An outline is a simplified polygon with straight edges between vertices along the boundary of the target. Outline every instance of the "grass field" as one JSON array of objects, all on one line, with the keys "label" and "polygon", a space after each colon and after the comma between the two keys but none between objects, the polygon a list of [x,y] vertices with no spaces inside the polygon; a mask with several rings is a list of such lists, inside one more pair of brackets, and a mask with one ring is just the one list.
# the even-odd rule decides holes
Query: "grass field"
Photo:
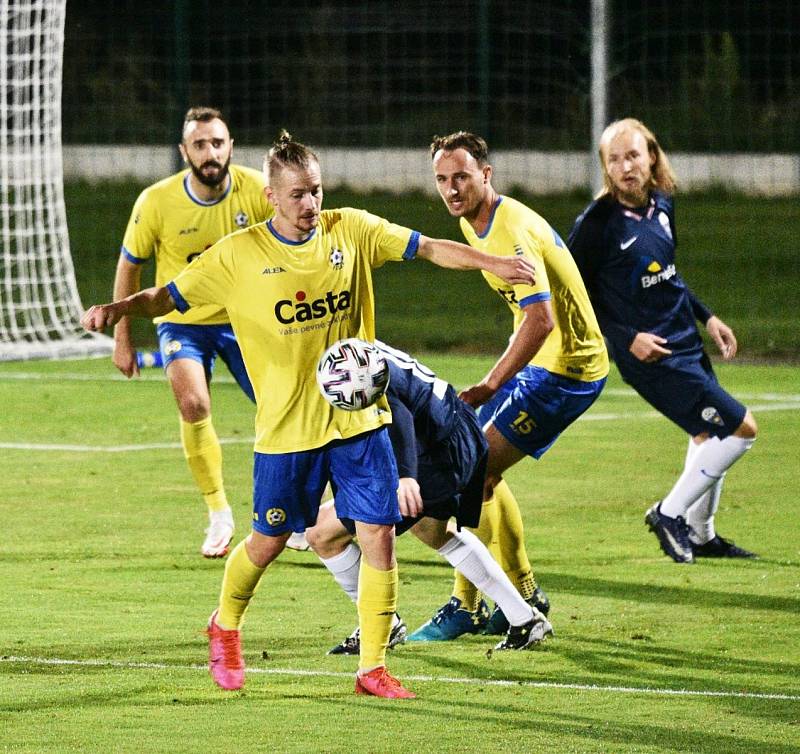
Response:
[{"label": "grass field", "polygon": [[[177,417],[168,388],[156,369],[130,385],[105,361],[0,364],[0,474],[3,480],[0,600],[0,750],[7,752],[541,752],[797,752],[800,748],[800,533],[797,509],[800,385],[791,367],[719,366],[722,382],[754,408],[762,432],[754,448],[729,475],[718,521],[720,533],[762,554],[758,561],[677,565],[662,556],[643,523],[644,510],[665,491],[681,467],[686,442],[679,431],[653,413],[614,376],[599,403],[539,462],[523,461],[507,476],[523,507],[528,545],[538,579],[550,596],[556,636],[536,652],[491,654],[492,638],[479,636],[440,645],[404,645],[390,653],[390,668],[420,695],[414,702],[389,702],[352,695],[354,659],[324,655],[355,626],[354,610],[312,555],[288,551],[270,568],[250,609],[244,637],[249,676],[242,693],[216,690],[206,671],[205,621],[216,602],[223,564],[199,557],[204,517],[177,443]],[[229,380],[220,379],[214,387],[215,422],[225,444],[226,480],[242,537],[250,514],[252,408]],[[433,553],[405,536],[398,546],[401,568],[400,612],[413,629],[448,598],[452,572]],[[461,387],[482,373],[487,361],[469,356],[431,356],[425,361]]]},{"label": "grass field", "polygon": [[[795,324],[800,306],[800,287],[797,283],[800,206],[795,198],[777,199],[714,194],[678,198],[678,269],[699,296],[738,332],[741,358],[797,359],[800,348],[800,331]],[[505,342],[512,318],[501,298],[491,292],[479,275],[449,272],[421,262],[403,265],[389,264],[375,274],[380,337],[409,350],[459,350],[495,352]],[[81,296],[86,304],[109,300],[120,245],[133,203],[141,187],[130,184],[71,184],[65,188],[72,250]],[[448,216],[439,198],[417,194],[398,196],[386,194],[361,195],[339,190],[325,194],[325,207],[358,206],[432,236],[463,239],[455,221]],[[579,195],[528,197],[517,194],[538,211],[565,237],[589,197]],[[153,329],[142,321],[135,332],[141,343],[153,342]],[[146,266],[145,279],[152,279],[152,265]]]}]

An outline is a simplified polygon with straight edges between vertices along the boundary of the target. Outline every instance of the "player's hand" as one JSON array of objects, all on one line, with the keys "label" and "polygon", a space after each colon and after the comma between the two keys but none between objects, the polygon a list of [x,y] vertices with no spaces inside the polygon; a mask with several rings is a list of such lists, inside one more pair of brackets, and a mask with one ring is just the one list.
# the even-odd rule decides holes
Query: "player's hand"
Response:
[{"label": "player's hand", "polygon": [[712,315],[706,323],[706,327],[707,331],[716,344],[725,360],[729,360],[735,357],[738,346],[736,338],[731,328],[727,326],[724,322],[717,317]]},{"label": "player's hand", "polygon": [[458,394],[459,398],[470,405],[474,408],[481,406],[492,398],[496,391],[484,383],[480,383],[465,389]]},{"label": "player's hand", "polygon": [[494,262],[493,269],[489,270],[494,275],[504,280],[511,285],[524,284],[531,285],[535,284],[535,267],[529,260],[521,256],[511,256],[507,257],[495,257]]},{"label": "player's hand", "polygon": [[95,305],[91,307],[85,312],[81,318],[81,325],[88,331],[101,331],[108,327],[115,325],[121,317],[114,304],[107,304],[103,305]]},{"label": "player's hand", "polygon": [[117,369],[123,373],[126,377],[130,378],[134,376],[139,376],[140,372],[137,362],[135,349],[129,340],[115,340],[113,355],[112,360]]},{"label": "player's hand", "polygon": [[418,482],[412,477],[402,477],[399,481],[398,491],[397,489],[399,509],[402,515],[408,517],[418,517],[422,515],[423,509],[423,503]]},{"label": "player's hand", "polygon": [[665,338],[652,333],[638,332],[628,350],[638,359],[643,362],[652,363],[659,361],[666,356],[671,355],[672,351],[663,346],[668,342]]}]

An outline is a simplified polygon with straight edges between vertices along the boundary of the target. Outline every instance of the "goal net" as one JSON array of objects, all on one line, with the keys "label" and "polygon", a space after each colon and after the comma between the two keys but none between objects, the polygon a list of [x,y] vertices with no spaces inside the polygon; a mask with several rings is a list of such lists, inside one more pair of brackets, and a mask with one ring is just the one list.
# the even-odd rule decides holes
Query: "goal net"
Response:
[{"label": "goal net", "polygon": [[104,355],[110,353],[112,342],[107,336],[84,332],[79,323],[81,308],[69,246],[64,203],[61,146],[61,85],[65,0],[0,0],[0,361]]}]

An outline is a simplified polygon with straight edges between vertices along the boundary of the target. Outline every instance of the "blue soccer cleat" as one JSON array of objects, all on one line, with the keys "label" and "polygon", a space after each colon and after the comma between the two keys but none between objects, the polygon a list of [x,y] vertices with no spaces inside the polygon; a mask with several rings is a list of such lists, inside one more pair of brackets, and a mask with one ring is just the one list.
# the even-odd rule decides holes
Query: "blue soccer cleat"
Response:
[{"label": "blue soccer cleat", "polygon": [[446,641],[453,640],[464,634],[479,634],[487,623],[489,618],[488,606],[484,600],[480,601],[477,610],[473,613],[461,608],[461,601],[455,597],[451,597],[450,601],[436,612],[432,619],[412,633],[406,640],[411,641]]},{"label": "blue soccer cleat", "polygon": [[[486,635],[502,635],[507,633],[509,629],[509,623],[500,607],[496,605],[482,633]],[[532,595],[526,602],[545,616],[549,613],[550,607],[549,598],[540,587],[537,586]]]},{"label": "blue soccer cleat", "polygon": [[658,538],[662,551],[678,563],[694,563],[693,549],[689,537],[689,528],[683,516],[669,517],[660,512],[660,503],[656,503],[646,513],[645,522],[649,528]]},{"label": "blue soccer cleat", "polygon": [[756,559],[759,557],[754,553],[738,546],[732,542],[716,534],[711,540],[703,544],[698,544],[692,543],[694,557],[725,558],[739,558]]}]

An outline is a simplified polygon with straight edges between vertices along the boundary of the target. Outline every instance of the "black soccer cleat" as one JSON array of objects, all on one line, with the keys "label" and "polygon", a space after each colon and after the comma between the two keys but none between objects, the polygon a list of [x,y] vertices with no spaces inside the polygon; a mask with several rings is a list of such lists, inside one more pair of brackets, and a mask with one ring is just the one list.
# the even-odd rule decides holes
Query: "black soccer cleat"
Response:
[{"label": "black soccer cleat", "polygon": [[545,640],[546,636],[554,634],[552,626],[545,617],[539,616],[521,626],[511,626],[504,640],[499,643],[495,646],[495,650],[522,650],[529,649]]},{"label": "black soccer cleat", "polygon": [[[499,606],[495,605],[494,609],[490,617],[488,622],[482,632],[485,635],[501,635],[506,633],[509,628],[509,624],[502,610]],[[546,616],[549,612],[550,608],[549,598],[538,585],[532,595],[526,602],[539,612]]]},{"label": "black soccer cleat", "polygon": [[[357,628],[339,644],[330,649],[327,653],[329,655],[343,655],[358,656],[360,653],[360,629]],[[407,635],[407,627],[405,623],[398,614],[398,621],[392,628],[389,638],[389,642],[387,646],[390,649],[399,644],[404,643]]]},{"label": "black soccer cleat", "polygon": [[695,557],[720,558],[732,558],[757,559],[758,555],[740,547],[716,534],[712,539],[703,544],[692,544],[693,553]]},{"label": "black soccer cleat", "polygon": [[689,538],[689,528],[683,516],[671,517],[665,515],[660,512],[660,502],[653,505],[646,513],[645,522],[649,528],[658,538],[662,551],[678,563],[692,563],[694,559],[692,545]]}]

